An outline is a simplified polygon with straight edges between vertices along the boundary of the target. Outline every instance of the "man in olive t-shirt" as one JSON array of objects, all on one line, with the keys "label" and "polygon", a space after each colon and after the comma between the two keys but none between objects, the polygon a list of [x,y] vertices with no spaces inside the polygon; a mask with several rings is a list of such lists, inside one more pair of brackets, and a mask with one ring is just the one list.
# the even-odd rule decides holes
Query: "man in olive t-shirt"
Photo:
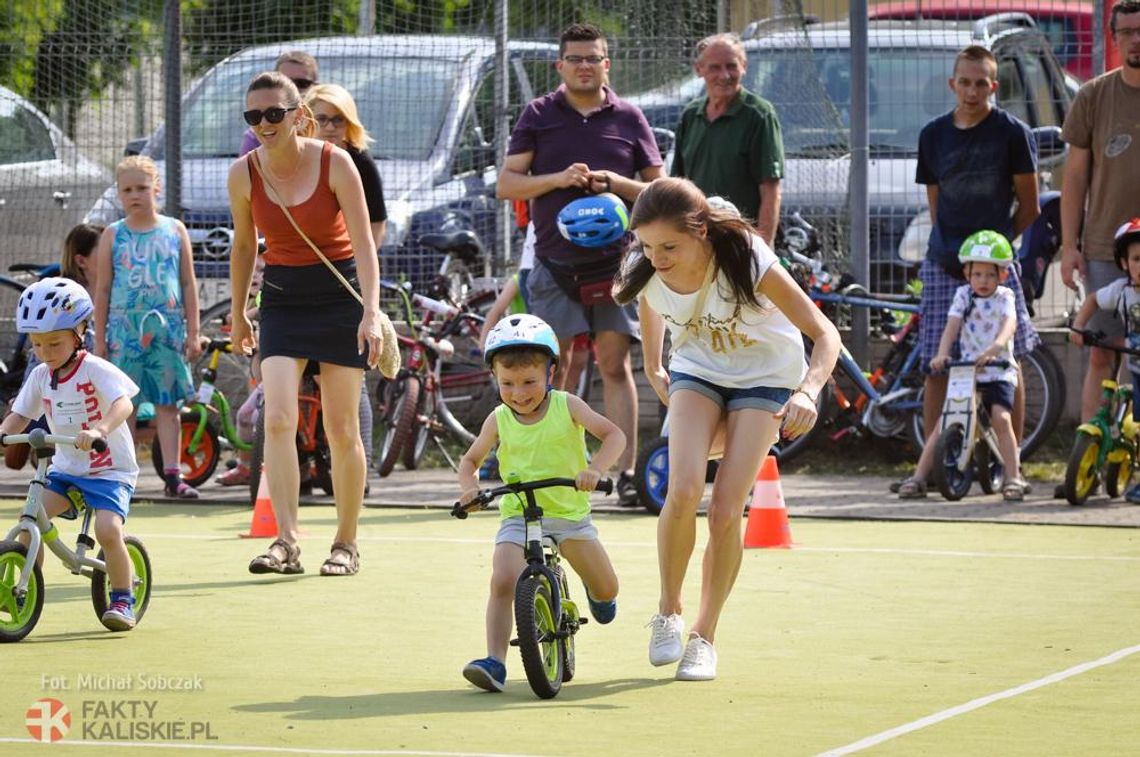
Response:
[{"label": "man in olive t-shirt", "polygon": [[771,247],[778,223],[780,203],[780,180],[784,173],[783,145],[779,122],[772,104],[743,88],[741,80],[747,68],[747,59],[739,38],[733,34],[717,34],[698,42],[694,69],[706,82],[706,95],[694,100],[686,107],[676,131],[676,147],[671,172],[672,176],[689,178],[708,196],[718,195],[731,201],[749,221],[754,222],[760,235]]},{"label": "man in olive t-shirt", "polygon": [[[1075,290],[1074,269],[1079,270],[1089,294],[1124,275],[1113,260],[1114,232],[1121,224],[1140,214],[1140,196],[1135,189],[1140,175],[1140,0],[1125,0],[1114,5],[1109,25],[1124,65],[1083,84],[1063,124],[1063,138],[1069,145],[1062,192],[1062,277],[1065,284]],[[1082,418],[1090,418],[1099,406],[1102,380],[1113,377],[1114,353],[1092,347],[1082,390]],[[1113,336],[1123,336],[1123,325],[1109,312],[1099,312],[1086,327]]]}]

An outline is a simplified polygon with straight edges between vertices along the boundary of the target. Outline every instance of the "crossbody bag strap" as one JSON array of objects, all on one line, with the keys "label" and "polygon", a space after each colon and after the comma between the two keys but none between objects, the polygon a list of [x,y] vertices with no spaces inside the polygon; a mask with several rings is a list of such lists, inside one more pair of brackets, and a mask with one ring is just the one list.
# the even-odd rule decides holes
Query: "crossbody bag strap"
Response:
[{"label": "crossbody bag strap", "polygon": [[250,161],[259,175],[260,179],[270,198],[282,211],[286,218],[300,237],[305,241],[319,258],[358,302],[363,305],[362,295],[356,291],[341,273],[301,228],[295,220],[291,213],[275,189],[269,182],[256,158],[255,151],[250,151]]},{"label": "crossbody bag strap", "polygon": [[[715,279],[716,271],[716,266],[714,261],[710,259],[707,265],[704,280],[699,291],[692,311],[685,323],[694,325],[695,330],[699,332],[699,319]],[[690,338],[690,328],[687,326],[672,342],[672,349],[675,350]]]}]

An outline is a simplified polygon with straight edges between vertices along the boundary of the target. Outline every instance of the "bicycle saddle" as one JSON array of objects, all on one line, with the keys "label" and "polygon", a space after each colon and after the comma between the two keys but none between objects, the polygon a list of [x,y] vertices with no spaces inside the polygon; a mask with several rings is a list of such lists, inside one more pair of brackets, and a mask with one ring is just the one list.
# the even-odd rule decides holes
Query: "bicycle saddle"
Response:
[{"label": "bicycle saddle", "polygon": [[465,258],[481,257],[483,253],[482,246],[474,232],[469,230],[462,230],[457,232],[428,234],[419,238],[419,244],[444,252],[454,253]]}]

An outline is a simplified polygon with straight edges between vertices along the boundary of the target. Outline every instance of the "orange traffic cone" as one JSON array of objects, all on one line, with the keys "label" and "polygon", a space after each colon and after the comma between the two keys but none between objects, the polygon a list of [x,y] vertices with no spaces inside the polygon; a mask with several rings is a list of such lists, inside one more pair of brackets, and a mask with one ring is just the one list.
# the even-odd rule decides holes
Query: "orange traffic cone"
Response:
[{"label": "orange traffic cone", "polygon": [[753,499],[750,507],[744,541],[744,548],[792,548],[790,528],[780,483],[776,457],[768,455],[762,465],[754,485]]},{"label": "orange traffic cone", "polygon": [[267,538],[279,535],[268,487],[268,480],[267,469],[263,466],[259,482],[257,495],[254,507],[251,525],[249,533],[238,534],[242,538]]}]

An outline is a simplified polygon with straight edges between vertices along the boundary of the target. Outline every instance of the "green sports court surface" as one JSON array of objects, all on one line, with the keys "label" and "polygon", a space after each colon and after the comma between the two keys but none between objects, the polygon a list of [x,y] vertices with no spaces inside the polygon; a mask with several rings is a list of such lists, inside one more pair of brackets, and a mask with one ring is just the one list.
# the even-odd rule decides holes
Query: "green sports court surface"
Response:
[{"label": "green sports court surface", "polygon": [[[719,677],[708,683],[675,683],[672,668],[648,665],[646,624],[656,607],[655,520],[643,514],[599,515],[599,528],[622,581],[618,618],[610,626],[586,625],[578,635],[578,674],[554,701],[537,700],[525,681],[516,651],[508,661],[508,689],[498,696],[474,690],[459,675],[464,662],[484,655],[483,613],[496,516],[487,513],[459,523],[438,510],[365,510],[361,531],[361,574],[346,579],[316,576],[332,537],[332,507],[303,508],[302,577],[256,577],[245,572],[248,561],[268,544],[235,537],[249,526],[249,510],[231,507],[139,505],[127,525],[149,546],[155,587],[149,612],[135,631],[117,636],[103,630],[92,612],[88,583],[50,560],[45,567],[46,601],[41,622],[23,642],[0,647],[0,754],[117,754],[558,755],[1075,754],[1104,755],[1140,752],[1140,530],[980,524],[792,520],[794,550],[749,550],[718,633]],[[70,713],[63,738],[51,746],[34,743],[28,724],[62,724],[62,707]],[[691,616],[697,602],[703,520],[685,594]],[[62,525],[65,540],[73,543],[73,524]]]}]

